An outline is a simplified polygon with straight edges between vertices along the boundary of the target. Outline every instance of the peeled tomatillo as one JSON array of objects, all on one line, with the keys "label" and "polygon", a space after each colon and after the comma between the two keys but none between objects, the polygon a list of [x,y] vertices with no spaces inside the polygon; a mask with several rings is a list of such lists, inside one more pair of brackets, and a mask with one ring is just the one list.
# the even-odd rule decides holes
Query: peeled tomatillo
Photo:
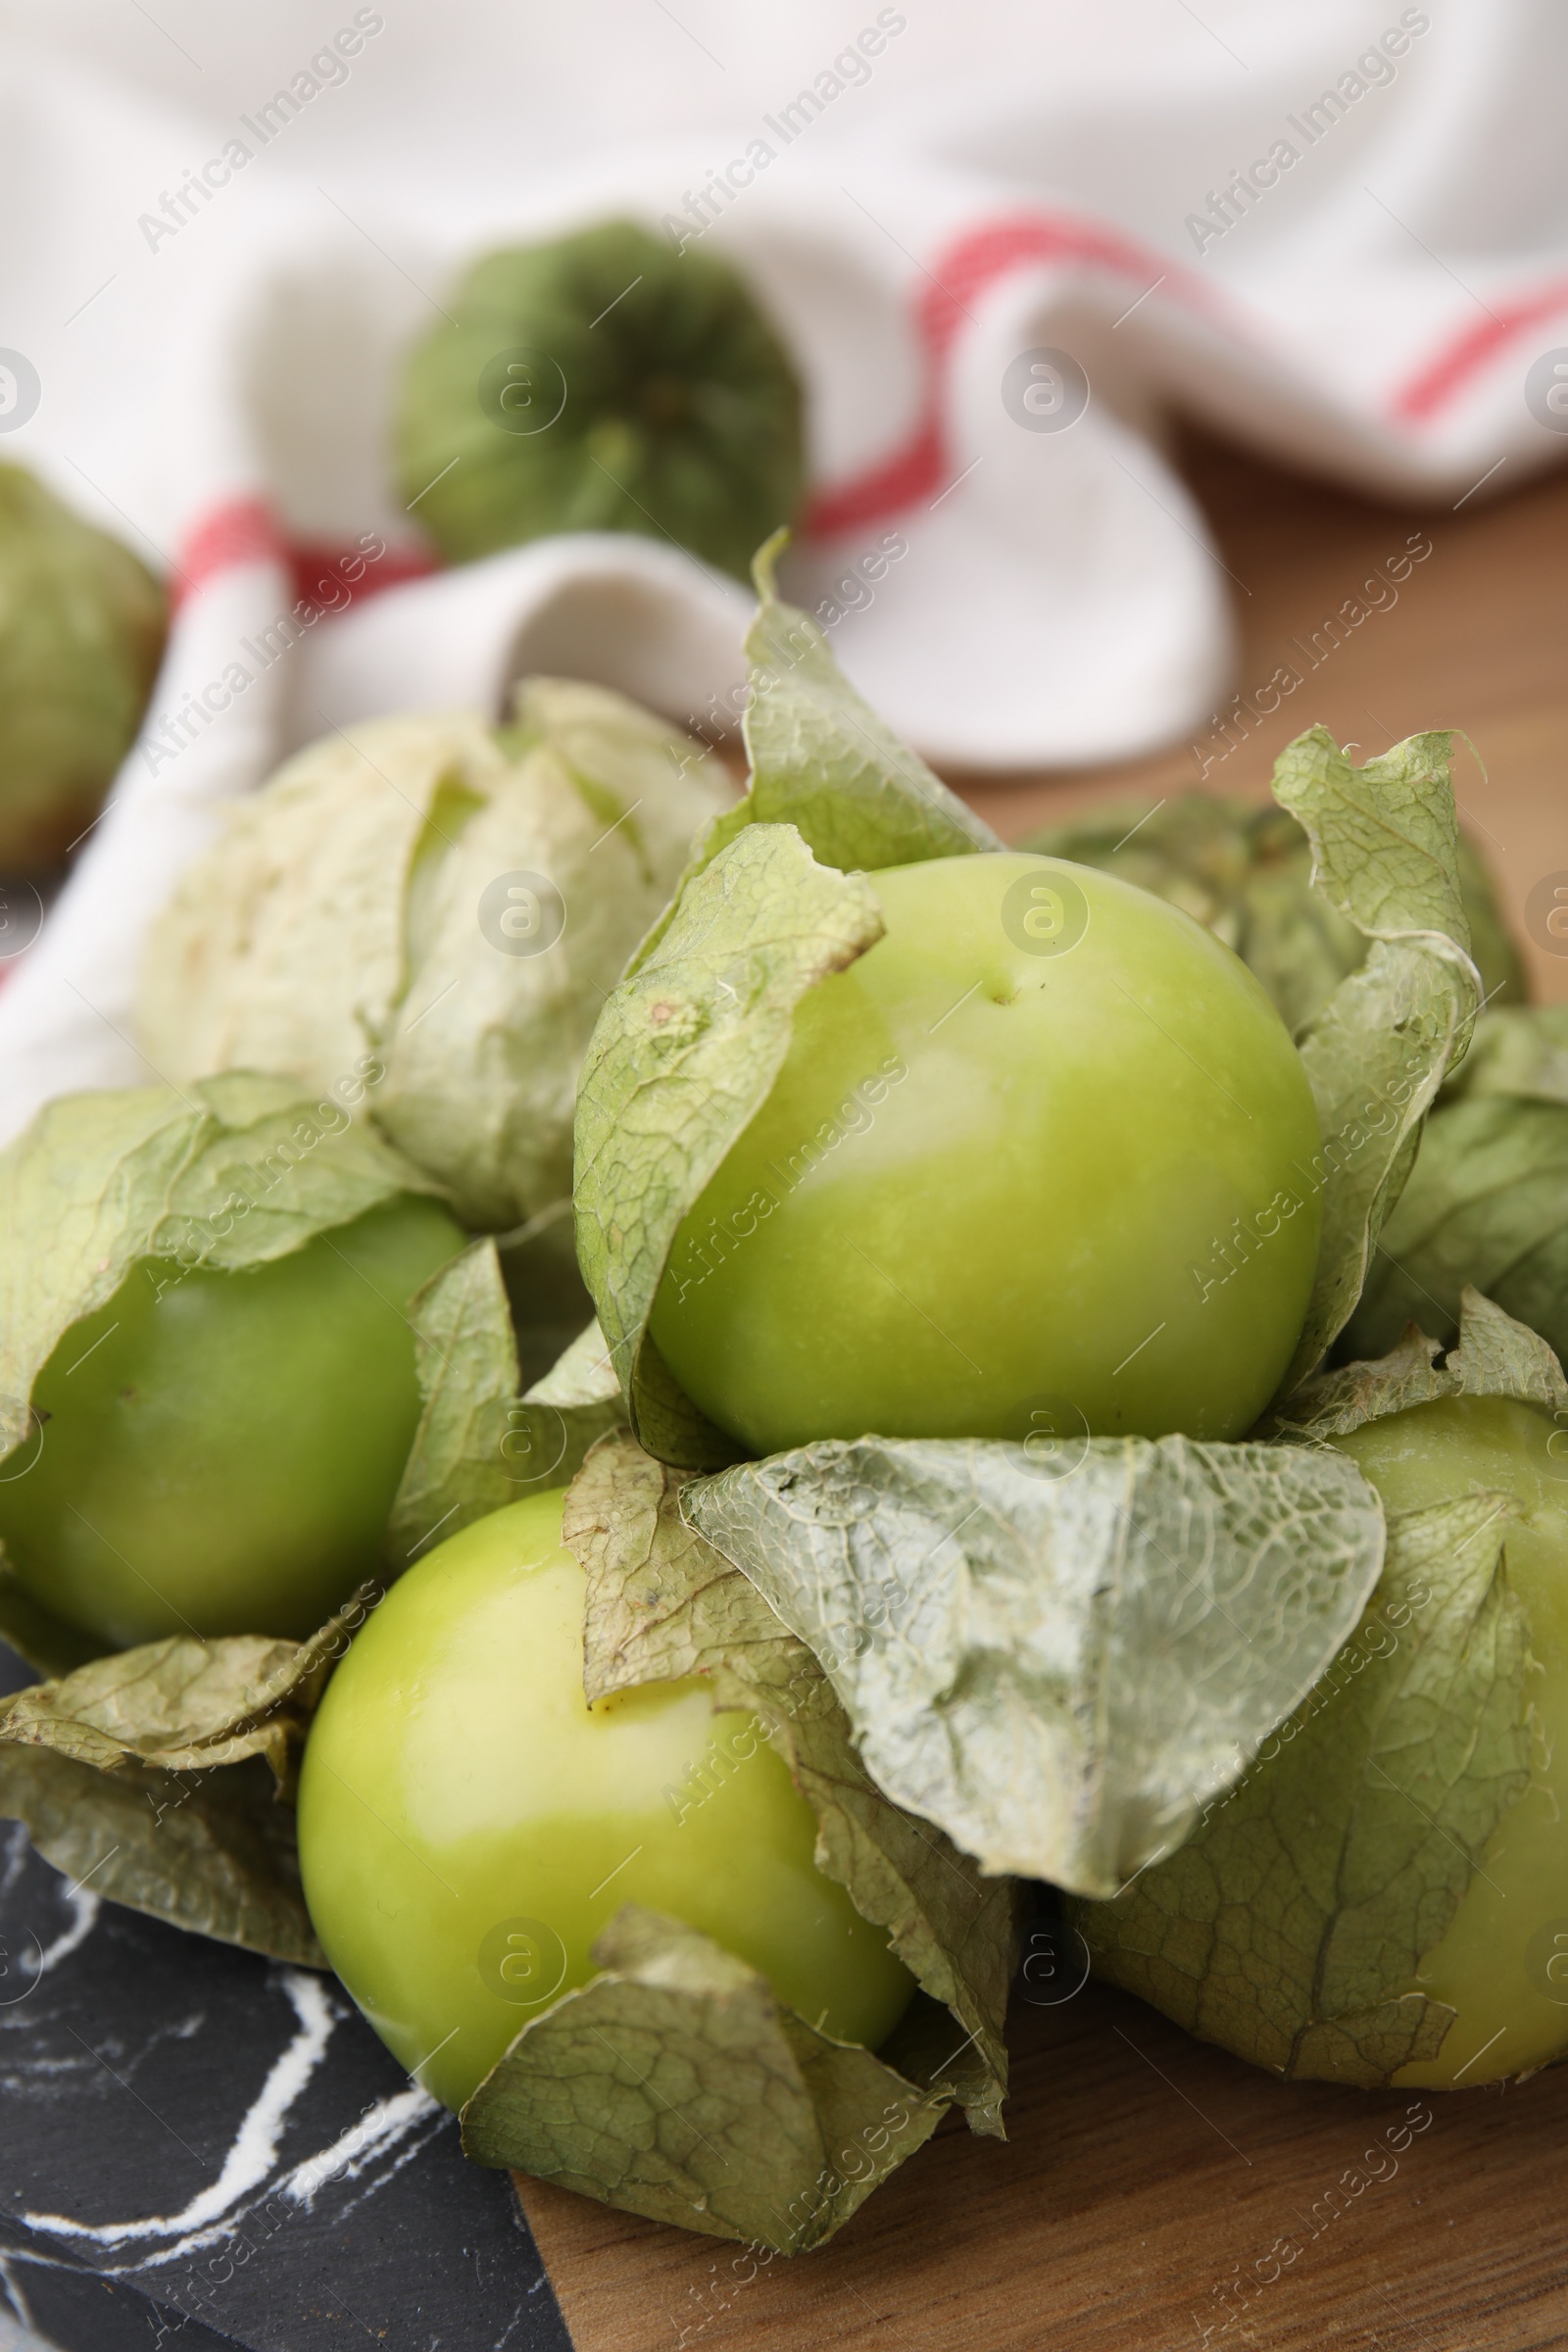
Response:
[{"label": "peeled tomatillo", "polygon": [[751,1716],[714,1710],[701,1681],[655,1684],[586,1703],[583,1690],[584,1572],[562,1543],[562,1491],[511,1504],[439,1545],[394,1586],[334,1675],[309,1737],[299,1793],[299,1852],[306,1895],[318,1937],[348,1990],[401,2063],[449,2107],[460,2108],[527,2022],[595,1973],[590,1944],[626,1901],[686,1922],[766,1975],[780,1998],[828,2034],[875,2047],[893,2030],[914,1986],[879,1930],[814,1866],[815,1816]]},{"label": "peeled tomatillo", "polygon": [[383,1533],[421,1408],[408,1300],[466,1239],[448,1211],[425,1198],[404,1194],[284,1255],[244,1270],[216,1270],[154,1257],[137,1262],[106,1305],[68,1328],[31,1389],[38,1437],[0,1471],[0,1540],[21,1583],[47,1608],[117,1648],[178,1634],[308,1636],[380,1563]]},{"label": "peeled tomatillo", "polygon": [[1465,2087],[1512,2078],[1560,2054],[1568,2044],[1568,1456],[1550,1419],[1527,1404],[1503,1397],[1462,1396],[1430,1401],[1376,1420],[1331,1442],[1353,1457],[1394,1512],[1479,1491],[1508,1495],[1517,1505],[1505,1536],[1505,1575],[1528,1614],[1531,1651],[1542,1672],[1531,1676],[1527,1690],[1539,1733],[1532,1783],[1499,1823],[1444,1936],[1422,1961],[1410,1986],[1457,2011],[1436,2060],[1403,2068],[1396,2082],[1424,2088]]},{"label": "peeled tomatillo", "polygon": [[999,852],[888,869],[872,876],[887,932],[861,958],[809,991],[796,1009],[792,1045],[773,1090],[680,1226],[651,1318],[653,1339],[687,1393],[710,1419],[759,1456],[823,1438],[970,1436],[1068,1444],[1086,1432],[1239,1439],[1268,1400],[1296,1347],[1314,1279],[1320,1223],[1320,1132],[1301,1058],[1264,991],[1235,955],[1180,910],[1114,877],[1057,859]]}]

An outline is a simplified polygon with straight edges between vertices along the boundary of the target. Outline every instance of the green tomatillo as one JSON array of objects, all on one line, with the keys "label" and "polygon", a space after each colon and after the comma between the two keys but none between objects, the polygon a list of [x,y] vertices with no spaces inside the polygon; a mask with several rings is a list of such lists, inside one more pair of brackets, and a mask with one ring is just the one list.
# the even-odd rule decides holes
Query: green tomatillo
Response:
[{"label": "green tomatillo", "polygon": [[592,1940],[627,1902],[684,1921],[764,1974],[780,1998],[829,2036],[875,2047],[900,2020],[914,1984],[885,1937],[814,1865],[815,1816],[752,1716],[715,1711],[701,1681],[646,1685],[586,1705],[582,1689],[584,1572],[562,1542],[562,1491],[507,1506],[439,1545],[394,1586],[334,1676],[310,1734],[299,1790],[299,1859],[313,1922],[335,1970],[389,2047],[449,2107],[461,2107],[529,2020],[593,1975]]},{"label": "green tomatillo", "polygon": [[1274,1007],[1240,959],[1183,912],[1113,877],[1054,859],[997,852],[884,869],[871,877],[887,929],[867,952],[807,992],[796,1008],[791,1048],[771,1092],[678,1228],[649,1326],[664,1362],[708,1418],[759,1456],[827,1437],[969,1437],[1074,1441],[1081,1433],[1239,1439],[1268,1400],[1295,1348],[1313,1285],[1320,1222],[1319,1126],[1303,1065]]},{"label": "green tomatillo", "polygon": [[1505,1535],[1506,1579],[1527,1616],[1530,1651],[1540,1671],[1528,1684],[1536,1730],[1534,1768],[1529,1786],[1500,1821],[1444,1936],[1422,1960],[1410,1987],[1457,2012],[1436,2059],[1405,2067],[1397,2082],[1425,2088],[1467,2086],[1513,2078],[1560,2055],[1568,2045],[1568,1430],[1529,1404],[1504,1396],[1465,1396],[1435,1399],[1378,1419],[1332,1441],[1354,1458],[1394,1513],[1473,1492],[1492,1493],[1513,1504]]},{"label": "green tomatillo", "polygon": [[410,1299],[466,1239],[426,1179],[350,1113],[385,1073],[368,1057],[313,1101],[286,1082],[245,1072],[174,1088],[114,1090],[59,1098],[0,1156],[0,1535],[7,1566],[32,1602],[109,1648],[173,1636],[309,1636],[381,1562],[388,1518],[421,1409]]},{"label": "green tomatillo", "polygon": [[137,1026],[150,1062],[179,1085],[219,1070],[269,1070],[318,1090],[368,1054],[382,1068],[365,1108],[394,1145],[440,1183],[468,1226],[510,1233],[564,1209],[572,1182],[571,1131],[578,1066],[600,1005],[684,869],[694,835],[730,801],[723,767],[691,739],[616,692],[572,681],[533,678],[519,686],[506,726],[461,711],[380,718],[298,752],[264,788],[236,804],[212,847],[188,868],[151,928],[140,987]]},{"label": "green tomatillo", "polygon": [[1545,1343],[1471,1287],[1462,1294],[1459,1344],[1446,1352],[1412,1325],[1388,1356],[1322,1373],[1299,1388],[1269,1425],[1280,1452],[1349,1457],[1380,1496],[1386,1532],[1380,1579],[1349,1641],[1184,1842],[1105,1900],[1073,1909],[1097,1970],[1204,2037],[1280,2076],[1374,2087],[1463,2088],[1518,2078],[1568,2053],[1568,1843],[1562,1827],[1562,1757],[1568,1734],[1568,1380]]},{"label": "green tomatillo", "polygon": [[21,466],[0,465],[0,872],[19,872],[56,862],[93,818],[135,735],[162,655],[168,621],[165,590],[127,547],[84,521]]},{"label": "green tomatillo", "polygon": [[759,544],[794,515],[803,488],[802,391],[785,346],[735,270],[707,251],[680,252],[633,223],[609,221],[546,244],[492,252],[477,261],[449,297],[449,316],[409,355],[394,427],[400,490],[448,558],[462,563],[549,533],[624,530],[671,541],[742,578]]},{"label": "green tomatillo", "polygon": [[143,1258],[103,1307],[68,1328],[33,1386],[38,1444],[0,1475],[0,1540],[20,1581],[48,1608],[119,1647],[183,1632],[307,1636],[379,1564],[383,1532],[420,1411],[408,1299],[466,1241],[439,1203],[408,1195],[260,1267],[224,1272]]}]

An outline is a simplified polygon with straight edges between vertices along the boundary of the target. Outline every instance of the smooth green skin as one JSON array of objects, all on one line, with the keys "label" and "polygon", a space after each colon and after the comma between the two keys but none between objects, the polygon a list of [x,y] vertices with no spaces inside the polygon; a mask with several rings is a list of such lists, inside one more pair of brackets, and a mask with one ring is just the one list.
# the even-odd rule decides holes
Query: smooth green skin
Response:
[{"label": "smooth green skin", "polygon": [[[1508,1494],[1520,1508],[1506,1528],[1506,1578],[1528,1612],[1531,1650],[1543,1672],[1530,1677],[1529,1695],[1538,1723],[1533,1784],[1499,1824],[1446,1934],[1402,1990],[1419,1990],[1458,2012],[1435,2062],[1401,2069],[1396,2084],[1428,2088],[1467,2087],[1515,2076],[1568,2050],[1568,1442],[1543,1413],[1505,1398],[1462,1397],[1428,1402],[1373,1422],[1333,1443],[1356,1460],[1393,1512],[1478,1491]],[[1561,2004],[1539,1990],[1526,1966],[1531,1938],[1551,1922],[1561,1927]]]},{"label": "smooth green skin", "polygon": [[[1304,1069],[1277,1012],[1241,960],[1183,912],[1114,877],[1062,861],[1004,852],[876,872],[887,934],[849,969],[822,982],[797,1007],[792,1046],[771,1095],[680,1227],[650,1323],[655,1342],[691,1398],[756,1455],[820,1439],[863,1436],[1071,1439],[1077,1432],[1240,1438],[1271,1396],[1298,1340],[1315,1273],[1321,1209],[1311,1165],[1320,1135]],[[1003,928],[1003,901],[1021,877],[1065,877],[1088,902],[1089,927],[1059,955],[1027,954]],[[1221,1245],[1261,1213],[1267,1232],[1227,1272]]]},{"label": "smooth green skin", "polygon": [[0,1539],[21,1581],[41,1603],[115,1648],[180,1633],[308,1635],[380,1563],[382,1536],[421,1408],[407,1300],[467,1238],[442,1206],[405,1195],[287,1255],[246,1271],[187,1270],[169,1260],[141,1260],[105,1307],[68,1329],[33,1387],[33,1406],[44,1417],[42,1447],[20,1474],[0,1481]]},{"label": "smooth green skin", "polygon": [[[586,1705],[582,1690],[584,1572],[561,1541],[563,1494],[559,1490],[503,1508],[437,1547],[395,1585],[333,1677],[308,1740],[299,1792],[299,1852],[306,1895],[318,1937],[347,1989],[398,2059],[447,2106],[459,2109],[531,2017],[595,1974],[590,1943],[627,1901],[681,1919],[765,1974],[782,2000],[834,2037],[877,2046],[903,2014],[914,1983],[885,1939],[812,1863],[816,1820],[783,1762],[741,1712],[715,1712],[701,1682],[658,1683]],[[691,1777],[705,1763],[710,1794]]]}]

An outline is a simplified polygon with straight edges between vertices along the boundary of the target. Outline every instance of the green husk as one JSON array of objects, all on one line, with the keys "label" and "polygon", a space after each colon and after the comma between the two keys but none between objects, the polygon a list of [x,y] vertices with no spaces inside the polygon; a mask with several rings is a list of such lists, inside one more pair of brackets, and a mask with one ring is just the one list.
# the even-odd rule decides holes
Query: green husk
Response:
[{"label": "green husk", "polygon": [[[1159,896],[1194,916],[1235,950],[1264,986],[1294,1035],[1307,1027],[1337,986],[1364,963],[1370,942],[1311,882],[1312,849],[1304,829],[1288,810],[1189,790],[1154,805],[1128,802],[1098,806],[1083,816],[1035,831],[1019,847],[1096,866]],[[1530,994],[1523,960],[1506,925],[1484,856],[1461,831],[1457,844],[1458,885],[1486,1004],[1522,1004]]]},{"label": "green husk", "polygon": [[1568,1006],[1490,1012],[1479,1022],[1470,1054],[1426,1127],[1409,1181],[1381,1237],[1381,1246],[1342,1347],[1347,1354],[1374,1355],[1393,1346],[1404,1324],[1413,1318],[1446,1344],[1457,1329],[1462,1290],[1472,1284],[1544,1338],[1560,1357],[1568,1353]]},{"label": "green husk", "polygon": [[108,1303],[138,1260],[233,1270],[276,1259],[405,1193],[439,1189],[369,1129],[353,1123],[339,1102],[303,1100],[295,1082],[236,1072],[179,1090],[153,1087],[58,1097],[0,1156],[0,1223],[7,1245],[0,1256],[0,1463],[11,1458],[34,1436],[29,1400],[35,1379],[68,1328]]},{"label": "green husk", "polygon": [[[1072,1906],[1099,1974],[1146,1998],[1200,2035],[1278,2074],[1382,2087],[1405,2065],[1436,2058],[1454,2012],[1408,1986],[1447,1929],[1497,1826],[1530,1783],[1532,1665],[1527,1615],[1508,1585],[1503,1558],[1510,1505],[1497,1494],[1479,1493],[1391,1516],[1384,1576],[1354,1634],[1313,1691],[1178,1852],[1147,1871],[1114,1901]],[[1568,1411],[1568,1384],[1552,1351],[1490,1301],[1466,1293],[1461,1345],[1440,1362],[1438,1344],[1413,1329],[1387,1358],[1327,1373],[1297,1394],[1275,1429],[1291,1451],[1445,1396],[1507,1396],[1559,1416]]]},{"label": "green husk", "polygon": [[266,1757],[279,1786],[291,1786],[309,1723],[336,1660],[377,1594],[367,1586],[305,1642],[250,1635],[207,1639],[179,1636],[100,1656],[66,1675],[0,1697],[0,1742],[45,1748],[108,1774],[129,1760],[170,1772],[200,1772],[257,1755]]},{"label": "green husk", "polygon": [[[695,832],[731,799],[725,771],[689,739],[616,693],[581,683],[533,678],[518,689],[514,718],[499,730],[466,713],[380,718],[309,747],[233,810],[217,844],[187,871],[151,930],[137,1017],[149,1057],[175,1082],[239,1068],[283,1072],[316,1091],[362,1071],[361,1106],[394,1144],[444,1187],[466,1226],[539,1241],[571,1193],[571,1128],[579,1064],[599,1008],[685,865]],[[558,1242],[569,1264],[569,1231],[563,1221]]]},{"label": "green husk", "polygon": [[755,546],[793,517],[804,488],[803,394],[788,350],[737,271],[706,249],[681,250],[629,221],[606,221],[544,244],[489,252],[446,294],[446,317],[414,348],[405,365],[393,427],[399,494],[450,560],[463,563],[542,536],[574,531],[625,531],[672,542],[743,579]]},{"label": "green husk", "polygon": [[1382,1226],[1396,1202],[1413,1161],[1426,1113],[1466,1050],[1481,997],[1459,884],[1449,734],[1419,734],[1358,769],[1320,726],[1296,739],[1275,764],[1274,794],[1304,825],[1312,844],[1314,884],[1371,943],[1365,961],[1337,987],[1298,1041],[1325,1140],[1312,1173],[1323,1191],[1323,1227],[1317,1278],[1298,1347],[1279,1389],[1282,1398],[1314,1370],[1356,1307]]},{"label": "green husk", "polygon": [[259,1755],[218,1769],[189,1772],[161,1769],[129,1760],[111,1773],[48,1747],[0,1742],[0,1817],[23,1821],[37,1851],[74,1885],[182,1929],[296,1965],[324,1968],[328,1965],[312,1929],[300,1886],[292,1808],[278,1801],[272,1774]]},{"label": "green husk", "polygon": [[63,1676],[0,1697],[0,1815],[24,1821],[38,1851],[65,1874],[103,1896],[195,1933],[296,1964],[325,1968],[301,1890],[291,1804],[278,1801],[292,1791],[309,1725],[333,1667],[379,1594],[368,1586],[304,1642],[249,1635],[204,1640],[180,1636],[99,1657]]},{"label": "green husk", "polygon": [[162,659],[168,623],[166,591],[128,548],[81,519],[22,466],[4,463],[0,467],[0,874],[36,871],[57,863],[95,818],[116,772],[131,747]]},{"label": "green husk", "polygon": [[515,1333],[494,1240],[485,1238],[437,1272],[412,1304],[411,1317],[423,1345],[416,1355],[424,1406],[390,1517],[387,1554],[398,1569],[490,1512],[573,1477],[595,1441],[624,1420],[624,1407],[597,1324],[580,1335],[551,1373],[525,1392],[519,1375]]},{"label": "green husk", "polygon": [[894,1948],[923,1988],[917,2012],[939,2005],[923,2026],[918,2013],[897,2030],[887,2054],[932,2097],[958,2100],[975,2131],[999,2135],[1007,2074],[1003,2023],[1017,1945],[1014,1889],[1005,1880],[985,1878],[970,1858],[888,1799],[865,1769],[828,1677],[808,1646],[787,1630],[755,1586],[682,1518],[682,1482],[622,1434],[595,1447],[567,1497],[563,1536],[588,1574],[584,1686],[590,1701],[643,1684],[701,1675],[711,1683],[714,1707],[744,1709],[782,1756],[817,1817],[816,1866],[847,1888],[862,1916],[887,1930]]},{"label": "green husk", "polygon": [[751,765],[747,794],[708,825],[668,905],[632,959],[627,976],[635,974],[664,936],[689,885],[749,824],[793,825],[817,861],[847,872],[874,872],[884,867],[1001,849],[1001,841],[882,720],[838,669],[826,633],[814,618],[779,599],[774,574],[787,535],[781,532],[760,549],[751,569],[760,604],[746,640],[748,679],[743,733]]},{"label": "green husk", "polygon": [[602,1973],[531,2021],[470,2099],[463,2115],[464,2151],[482,2165],[514,2168],[645,2217],[788,2254],[826,2242],[895,2167],[931,2135],[944,2108],[864,2049],[833,2041],[779,2003],[764,1979],[692,1929],[628,1904],[595,1943]]},{"label": "green husk", "polygon": [[689,1522],[751,1580],[824,1666],[869,1772],[890,1799],[940,1828],[988,1871],[1046,1879],[1084,1894],[1105,1894],[1182,1840],[1204,1803],[1229,1785],[1333,1658],[1375,1585],[1383,1557],[1383,1513],[1373,1489],[1345,1457],[1260,1446],[1210,1446],[1178,1438],[1091,1441],[1071,1476],[1042,1477],[1027,1447],[1000,1443],[867,1440],[819,1444],[692,1484],[683,1500]]}]

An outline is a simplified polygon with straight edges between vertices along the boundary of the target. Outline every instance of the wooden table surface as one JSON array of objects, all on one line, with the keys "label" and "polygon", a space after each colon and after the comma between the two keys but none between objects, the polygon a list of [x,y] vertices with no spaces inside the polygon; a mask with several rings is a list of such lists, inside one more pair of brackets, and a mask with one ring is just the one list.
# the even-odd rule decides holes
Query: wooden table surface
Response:
[{"label": "wooden table surface", "polygon": [[[1187,446],[1183,470],[1207,515],[1232,584],[1241,641],[1235,687],[1250,699],[1285,664],[1302,677],[1272,716],[1246,716],[1140,762],[973,785],[950,778],[1006,838],[1103,799],[1156,801],[1192,787],[1264,801],[1277,751],[1317,720],[1367,757],[1419,730],[1448,725],[1470,736],[1486,772],[1461,747],[1456,781],[1462,818],[1491,862],[1531,961],[1536,996],[1545,1002],[1568,999],[1568,940],[1556,956],[1524,933],[1525,900],[1540,877],[1568,867],[1568,471],[1487,505],[1471,499],[1456,511],[1383,506],[1257,464],[1234,451],[1196,441]],[[1323,626],[1414,534],[1432,547],[1397,588],[1386,578],[1371,595],[1386,600],[1312,667],[1313,640],[1332,642]]]},{"label": "wooden table surface", "polygon": [[[1201,2044],[1129,1997],[1092,1984],[1054,2008],[1014,2002],[1008,2143],[976,2141],[951,2120],[823,2250],[757,2273],[729,2247],[525,2181],[519,2191],[579,2352],[660,2352],[697,2345],[760,2352],[1543,2352],[1568,2344],[1568,2068],[1514,2088],[1418,2097],[1279,2083]],[[1458,783],[1464,817],[1489,856],[1521,938],[1530,889],[1568,864],[1568,474],[1496,501],[1416,511],[1375,505],[1203,443],[1188,444],[1183,463],[1236,578],[1242,647],[1236,684],[1248,695],[1286,663],[1304,675],[1279,711],[1162,754],[1122,767],[958,786],[1006,837],[1102,799],[1158,799],[1197,783],[1261,800],[1278,748],[1316,719],[1368,754],[1422,728],[1451,724],[1471,735],[1487,772],[1467,759]],[[1312,635],[1413,532],[1432,543],[1397,594],[1310,668]],[[1538,998],[1568,999],[1568,956],[1525,937]]]}]

